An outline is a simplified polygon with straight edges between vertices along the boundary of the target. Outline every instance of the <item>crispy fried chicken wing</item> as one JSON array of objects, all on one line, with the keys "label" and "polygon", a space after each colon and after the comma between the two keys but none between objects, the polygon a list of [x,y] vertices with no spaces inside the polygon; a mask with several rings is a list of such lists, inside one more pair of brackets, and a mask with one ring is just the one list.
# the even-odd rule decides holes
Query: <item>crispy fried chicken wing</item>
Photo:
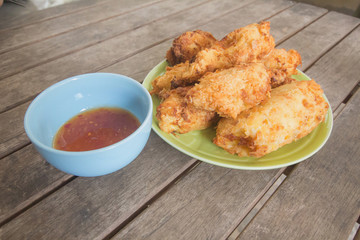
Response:
[{"label": "crispy fried chicken wing", "polygon": [[191,62],[194,60],[197,53],[202,50],[211,47],[216,41],[216,40],[211,33],[200,30],[196,30],[194,31],[189,31],[184,33],[174,40],[171,48],[167,51],[166,58],[170,66],[173,66],[177,64],[186,62],[187,61]]},{"label": "crispy fried chicken wing", "polygon": [[152,83],[153,89],[151,94],[158,94],[162,92],[170,90],[173,82],[175,86],[186,86],[194,83],[207,72],[213,72],[218,69],[223,69],[231,67],[244,62],[258,62],[273,50],[275,45],[273,37],[270,34],[270,22],[263,22],[259,24],[251,24],[245,27],[236,30],[230,33],[220,41],[216,42],[212,47],[202,50],[197,53],[195,60],[191,64],[189,61],[167,68],[165,74],[156,78]]},{"label": "crispy fried chicken wing", "polygon": [[186,133],[193,130],[201,130],[209,127],[218,119],[215,112],[199,109],[186,102],[184,97],[191,87],[180,87],[170,91],[167,97],[157,108],[157,112],[156,116],[159,122],[159,126],[162,131],[169,133]]},{"label": "crispy fried chicken wing", "polygon": [[328,104],[323,97],[323,92],[320,86],[313,80],[311,81],[303,81],[286,84],[272,90],[270,98],[249,110],[242,112],[236,119],[224,118],[220,120],[217,127],[216,136],[213,141],[217,145],[223,148],[232,154],[236,154],[240,156],[249,156],[260,157],[303,137],[310,133],[320,122],[324,121],[326,113],[328,109]]},{"label": "crispy fried chicken wing", "polygon": [[270,69],[273,73],[273,76],[271,80],[271,84],[273,88],[277,87],[291,82],[295,80],[290,76],[298,73],[296,69],[301,63],[301,56],[297,51],[292,49],[288,51],[284,49],[274,49],[270,54],[262,59],[262,61],[266,67]]},{"label": "crispy fried chicken wing", "polygon": [[191,88],[186,95],[187,102],[192,104],[196,107],[210,111],[216,111],[220,116],[236,118],[239,113],[258,104],[270,96],[271,85],[270,87],[271,72],[261,63],[243,63],[231,68],[205,74],[202,78],[199,79],[200,83]]}]

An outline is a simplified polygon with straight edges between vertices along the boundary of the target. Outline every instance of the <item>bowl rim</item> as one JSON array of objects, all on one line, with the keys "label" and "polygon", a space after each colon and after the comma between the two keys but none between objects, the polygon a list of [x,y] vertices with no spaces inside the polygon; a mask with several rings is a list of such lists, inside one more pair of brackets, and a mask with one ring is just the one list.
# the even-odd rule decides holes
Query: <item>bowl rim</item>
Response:
[{"label": "bowl rim", "polygon": [[[121,145],[125,144],[137,135],[144,129],[148,122],[152,120],[152,111],[153,105],[150,93],[148,91],[143,85],[134,79],[124,75],[120,74],[111,73],[103,72],[97,72],[95,73],[89,73],[77,75],[64,79],[50,86],[37,95],[32,101],[26,111],[24,118],[24,128],[26,133],[30,140],[34,145],[53,153],[59,154],[63,154],[69,156],[80,156],[94,154],[103,152],[108,151]],[[69,151],[59,150],[48,146],[43,143],[35,137],[33,132],[29,127],[29,116],[31,113],[33,107],[44,97],[49,94],[53,91],[60,86],[67,84],[74,81],[81,80],[89,76],[93,76],[95,75],[110,76],[124,79],[134,85],[141,89],[142,93],[143,91],[149,103],[148,111],[144,120],[138,128],[131,134],[125,138],[117,142],[107,146],[97,149],[85,151]],[[151,131],[151,125],[150,123],[149,131]],[[101,80],[104,81],[104,79]]]}]

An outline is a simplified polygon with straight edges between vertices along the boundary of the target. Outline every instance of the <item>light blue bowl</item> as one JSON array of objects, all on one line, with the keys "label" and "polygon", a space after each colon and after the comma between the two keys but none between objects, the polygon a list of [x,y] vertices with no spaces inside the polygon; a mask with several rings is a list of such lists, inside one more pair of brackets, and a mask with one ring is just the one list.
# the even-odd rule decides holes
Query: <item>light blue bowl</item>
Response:
[{"label": "light blue bowl", "polygon": [[[136,158],[140,153],[148,140],[151,129],[152,119],[152,102],[151,97],[147,90],[138,82],[128,77],[122,75],[107,73],[91,73],[68,78],[53,85],[38,95],[30,105],[25,115],[24,124],[25,130],[32,143],[41,155],[52,165],[60,170],[73,175],[90,177],[108,174],[124,167]],[[69,119],[83,111],[98,107],[119,107],[127,110],[134,114],[139,120],[141,124],[139,128],[129,136],[119,142],[103,148],[89,151],[76,152],[72,152],[57,150],[52,147],[53,143],[53,139],[59,128]]]}]

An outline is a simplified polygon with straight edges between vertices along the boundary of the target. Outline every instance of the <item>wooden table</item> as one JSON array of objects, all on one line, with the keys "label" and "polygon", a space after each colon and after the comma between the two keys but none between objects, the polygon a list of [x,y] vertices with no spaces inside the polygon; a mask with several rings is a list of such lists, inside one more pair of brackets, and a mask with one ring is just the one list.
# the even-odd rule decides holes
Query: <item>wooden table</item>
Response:
[{"label": "wooden table", "polygon": [[[360,19],[306,4],[282,0],[177,1],[173,0],[83,0],[37,12],[0,23],[0,227],[0,239],[225,239],[345,239],[360,238],[356,232],[359,226],[360,204],[360,82]],[[50,166],[35,150],[24,132],[23,123],[24,114],[32,99],[47,87],[70,76],[97,71],[124,74],[142,82],[147,73],[162,60],[173,39],[184,31],[199,29],[212,32],[218,40],[234,29],[263,20],[271,21],[271,32],[279,48],[299,50],[303,60],[301,70],[314,79],[322,86],[334,112],[334,127],[330,138],[324,147],[312,157],[294,166],[274,170],[248,171],[219,167],[196,160],[176,150],[152,132],[149,141],[140,156],[125,168],[106,176],[87,178],[68,175]]]}]

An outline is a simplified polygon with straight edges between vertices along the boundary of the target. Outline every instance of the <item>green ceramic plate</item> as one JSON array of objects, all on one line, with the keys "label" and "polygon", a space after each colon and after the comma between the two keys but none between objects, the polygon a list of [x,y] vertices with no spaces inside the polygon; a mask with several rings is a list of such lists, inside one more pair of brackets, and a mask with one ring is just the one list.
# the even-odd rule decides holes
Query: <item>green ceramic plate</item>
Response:
[{"label": "green ceramic plate", "polygon": [[[296,141],[260,158],[246,157],[240,157],[230,154],[221,148],[211,142],[215,135],[215,130],[211,128],[199,131],[195,131],[185,134],[179,134],[175,136],[172,134],[168,134],[160,130],[156,116],[156,109],[160,102],[156,96],[152,96],[153,104],[153,119],[152,128],[159,136],[169,144],[180,151],[190,156],[205,162],[225,167],[238,169],[257,170],[278,168],[294,164],[304,160],[316,153],[325,143],[329,137],[333,126],[333,119],[331,107],[328,110],[325,121],[322,123],[308,135],[300,140]],[[150,90],[152,80],[165,72],[167,62],[164,60],[151,70],[143,82],[144,87]],[[292,77],[300,81],[311,79],[299,70],[299,74]],[[325,95],[326,102],[328,101]]]}]

